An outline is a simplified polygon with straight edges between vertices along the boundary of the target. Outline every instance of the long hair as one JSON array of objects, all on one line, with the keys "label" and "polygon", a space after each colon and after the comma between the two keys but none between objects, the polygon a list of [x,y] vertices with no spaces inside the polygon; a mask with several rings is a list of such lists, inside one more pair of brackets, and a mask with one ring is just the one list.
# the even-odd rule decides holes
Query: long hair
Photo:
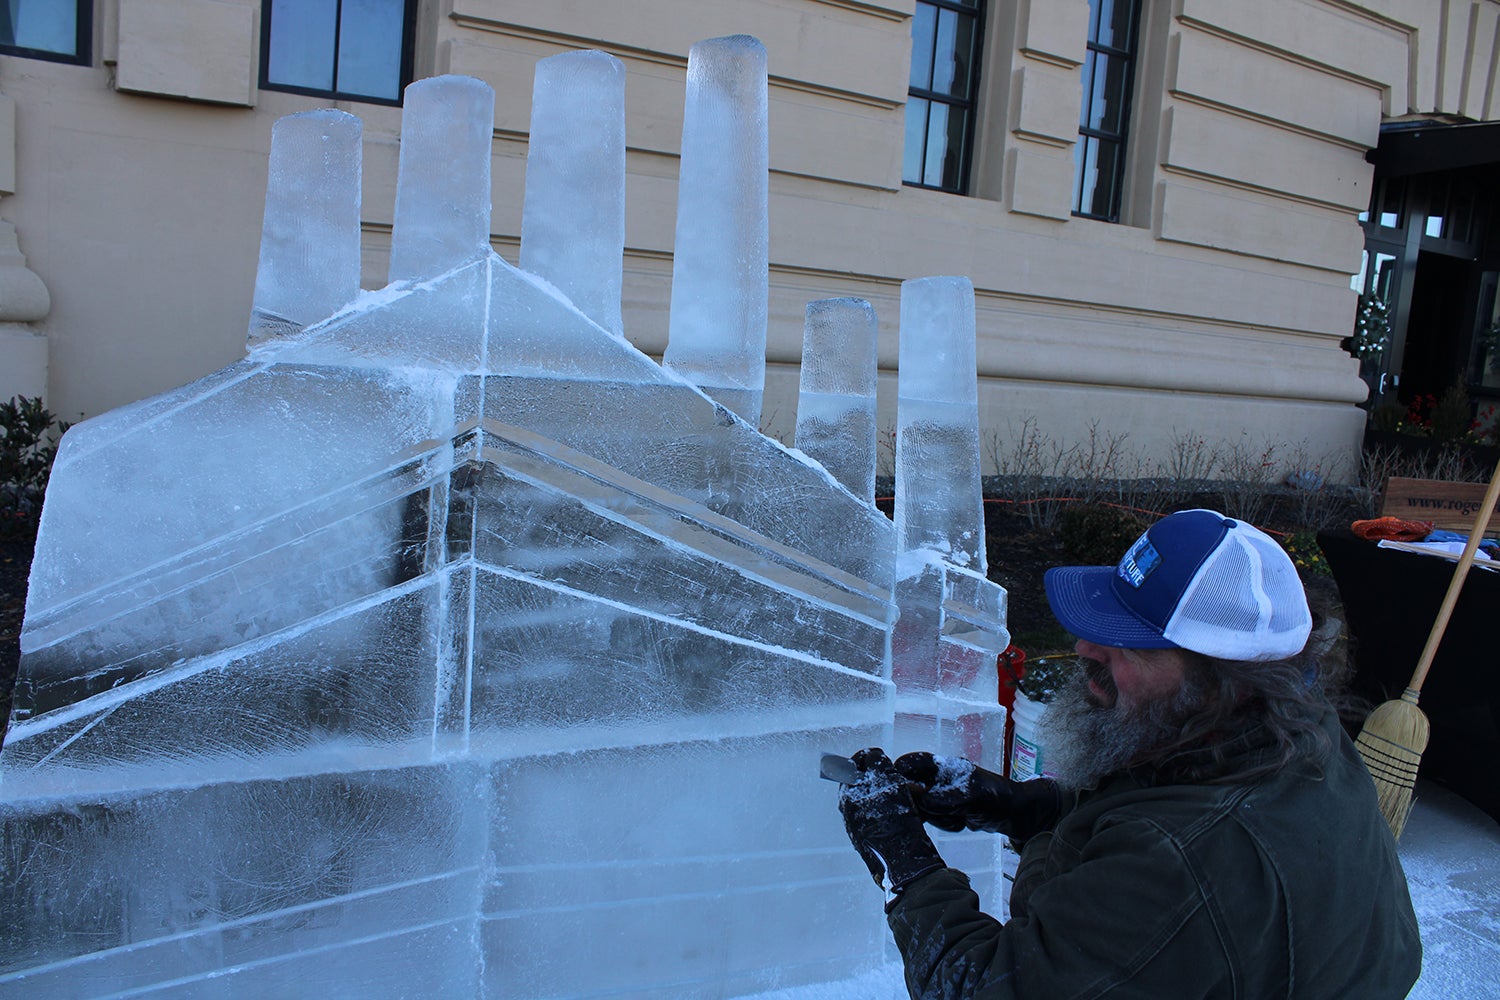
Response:
[{"label": "long hair", "polygon": [[1186,716],[1179,735],[1142,763],[1163,771],[1210,783],[1252,781],[1295,765],[1319,776],[1333,745],[1320,719],[1330,706],[1345,720],[1361,718],[1369,708],[1348,694],[1349,658],[1337,600],[1325,594],[1308,592],[1314,627],[1302,651],[1284,660],[1247,662],[1218,659],[1184,650],[1184,695],[1197,709]]}]

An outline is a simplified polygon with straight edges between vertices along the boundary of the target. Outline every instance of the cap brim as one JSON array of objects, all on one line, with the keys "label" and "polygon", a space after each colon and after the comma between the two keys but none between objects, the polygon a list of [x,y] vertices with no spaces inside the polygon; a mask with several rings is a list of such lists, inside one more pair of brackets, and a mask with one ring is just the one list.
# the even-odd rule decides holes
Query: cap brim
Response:
[{"label": "cap brim", "polygon": [[1044,574],[1045,592],[1054,615],[1067,630],[1080,639],[1106,646],[1131,649],[1155,649],[1178,648],[1176,644],[1164,638],[1160,630],[1143,620],[1120,601],[1114,590],[1115,567],[1082,566],[1078,567],[1054,567]]}]

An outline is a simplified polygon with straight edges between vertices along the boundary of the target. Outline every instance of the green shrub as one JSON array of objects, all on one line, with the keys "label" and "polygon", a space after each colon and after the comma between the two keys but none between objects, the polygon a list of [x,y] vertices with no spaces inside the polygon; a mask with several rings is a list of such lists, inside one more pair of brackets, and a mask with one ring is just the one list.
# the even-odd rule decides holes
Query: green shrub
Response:
[{"label": "green shrub", "polygon": [[1381,404],[1370,413],[1370,422],[1376,430],[1391,432],[1400,432],[1408,409],[1402,404],[1393,400]]},{"label": "green shrub", "polygon": [[1312,531],[1295,531],[1280,540],[1282,545],[1303,577],[1331,577],[1332,572]]},{"label": "green shrub", "polygon": [[6,403],[0,403],[0,532],[8,536],[34,535],[59,438],[71,424],[60,421],[42,405],[41,399],[16,396]]},{"label": "green shrub", "polygon": [[1140,516],[1119,507],[1103,504],[1082,504],[1069,509],[1062,514],[1060,522],[1060,540],[1067,557],[1083,565],[1114,565],[1147,528],[1146,523]]},{"label": "green shrub", "polygon": [[1430,422],[1432,436],[1439,441],[1450,441],[1459,440],[1469,433],[1473,423],[1473,418],[1466,390],[1462,382],[1458,382],[1445,391],[1431,411]]},{"label": "green shrub", "polygon": [[1032,701],[1046,704],[1056,692],[1066,685],[1079,668],[1078,658],[1073,653],[1050,653],[1028,661],[1024,667],[1024,673],[1017,686],[1020,692]]}]

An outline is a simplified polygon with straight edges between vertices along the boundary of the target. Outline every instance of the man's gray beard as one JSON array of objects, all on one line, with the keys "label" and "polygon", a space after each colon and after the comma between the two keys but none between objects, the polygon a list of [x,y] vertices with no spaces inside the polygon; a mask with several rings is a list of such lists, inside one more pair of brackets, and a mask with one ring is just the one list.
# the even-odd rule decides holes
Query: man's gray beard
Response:
[{"label": "man's gray beard", "polygon": [[1043,770],[1066,789],[1095,788],[1104,777],[1147,759],[1179,738],[1185,720],[1201,708],[1202,699],[1188,684],[1171,696],[1126,709],[1117,702],[1113,707],[1103,709],[1090,701],[1087,672],[1081,669],[1069,684],[1054,694],[1039,724]]}]

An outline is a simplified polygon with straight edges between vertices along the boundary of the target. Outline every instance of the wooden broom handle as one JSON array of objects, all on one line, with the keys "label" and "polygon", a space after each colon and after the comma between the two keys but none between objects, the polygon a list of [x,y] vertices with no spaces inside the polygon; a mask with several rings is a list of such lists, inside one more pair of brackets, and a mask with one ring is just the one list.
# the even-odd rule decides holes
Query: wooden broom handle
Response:
[{"label": "wooden broom handle", "polygon": [[1484,531],[1500,497],[1500,463],[1497,463],[1481,506],[1438,613],[1408,688],[1414,694],[1419,693],[1455,606],[1461,589],[1475,558]]}]

